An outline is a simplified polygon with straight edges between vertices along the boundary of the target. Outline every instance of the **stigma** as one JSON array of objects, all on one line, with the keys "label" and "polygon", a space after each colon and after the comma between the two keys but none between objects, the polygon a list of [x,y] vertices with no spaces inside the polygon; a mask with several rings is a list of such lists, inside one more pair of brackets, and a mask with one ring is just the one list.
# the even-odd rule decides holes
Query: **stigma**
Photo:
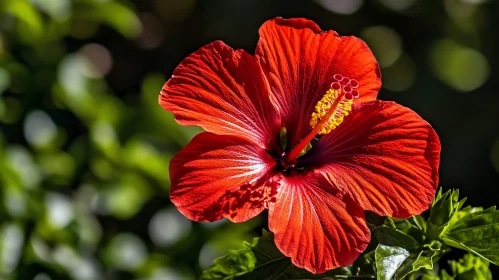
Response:
[{"label": "stigma", "polygon": [[318,131],[315,133],[322,135],[327,134],[338,127],[343,122],[344,118],[348,116],[352,109],[352,105],[355,99],[359,97],[359,93],[357,89],[359,85],[358,81],[338,74],[333,76],[334,81],[331,83],[330,87],[320,101],[316,104],[315,109],[311,116],[310,125],[314,131]]}]

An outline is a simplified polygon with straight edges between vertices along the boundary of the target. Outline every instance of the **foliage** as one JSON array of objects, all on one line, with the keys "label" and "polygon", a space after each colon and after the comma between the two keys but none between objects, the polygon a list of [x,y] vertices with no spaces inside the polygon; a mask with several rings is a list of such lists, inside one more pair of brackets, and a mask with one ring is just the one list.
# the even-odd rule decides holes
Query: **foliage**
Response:
[{"label": "foliage", "polygon": [[[373,250],[366,250],[353,265],[342,269],[329,271],[321,275],[313,275],[292,265],[290,259],[280,254],[272,241],[272,234],[264,231],[262,237],[254,239],[252,244],[244,243],[244,249],[231,252],[226,256],[216,260],[214,265],[204,272],[202,279],[309,279],[317,278],[324,279],[355,279],[356,276],[369,277],[386,280],[415,279],[419,277],[423,279],[491,279],[491,274],[488,268],[489,262],[493,263],[499,257],[496,230],[498,213],[494,207],[486,210],[478,208],[466,207],[462,209],[465,199],[459,200],[459,192],[450,190],[444,193],[440,190],[430,208],[430,215],[426,220],[421,216],[415,216],[405,220],[377,217],[372,214],[368,215],[369,224],[373,225],[372,232],[376,238],[372,241],[377,244]],[[462,260],[451,262],[452,276],[444,270],[438,276],[435,271],[441,257],[450,251],[452,247],[465,250],[476,255],[466,254]]]},{"label": "foliage", "polygon": [[471,208],[465,209],[460,214],[464,216],[449,226],[446,231],[442,232],[441,237],[442,241],[451,246],[471,252],[494,264],[499,265],[499,211],[496,210],[494,206],[484,211],[476,211]]},{"label": "foliage", "polygon": [[254,238],[251,244],[243,242],[244,249],[229,251],[229,254],[214,261],[215,265],[205,271],[201,277],[202,280],[215,279],[277,279],[290,265],[290,260],[282,255],[273,243],[273,237],[271,233],[263,231],[263,236],[259,238]]},{"label": "foliage", "polygon": [[283,255],[277,248],[274,243],[272,233],[263,230],[261,238],[254,238],[251,244],[244,242],[242,250],[230,250],[226,256],[216,259],[213,266],[204,271],[201,280],[218,279],[262,279],[266,280],[281,279],[322,279],[326,276],[338,276],[342,277],[351,275],[350,268],[344,268],[333,270],[321,275],[315,275],[298,268],[292,264],[290,258]]},{"label": "foliage", "polygon": [[[0,279],[13,279],[194,279],[200,272],[199,262],[208,262],[243,238],[250,237],[249,232],[259,219],[236,226],[223,222],[211,225],[193,225],[172,206],[168,198],[169,183],[168,166],[170,158],[200,130],[194,128],[181,128],[157,103],[158,93],[166,79],[163,73],[151,71],[138,78],[136,90],[119,94],[106,78],[114,61],[118,64],[120,57],[108,50],[109,46],[98,42],[101,37],[131,44],[141,44],[142,23],[136,6],[127,0],[1,0],[0,8],[0,216]],[[186,248],[192,252],[186,256]]]},{"label": "foliage", "polygon": [[487,280],[492,280],[492,275],[489,269],[489,262],[482,259],[471,254],[466,254],[463,258],[458,261],[450,261],[451,273],[450,275],[446,270],[441,270],[440,275],[434,270],[428,271],[424,271],[421,276],[421,280]]}]

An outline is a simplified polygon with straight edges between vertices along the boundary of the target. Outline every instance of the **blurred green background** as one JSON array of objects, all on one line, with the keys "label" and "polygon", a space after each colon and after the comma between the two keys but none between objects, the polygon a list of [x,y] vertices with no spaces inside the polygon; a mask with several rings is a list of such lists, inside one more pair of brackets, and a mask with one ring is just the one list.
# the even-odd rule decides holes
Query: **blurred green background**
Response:
[{"label": "blurred green background", "polygon": [[193,223],[182,216],[169,201],[168,160],[201,130],[177,125],[172,116],[157,105],[157,97],[163,84],[181,60],[204,44],[220,39],[235,48],[242,48],[252,53],[258,39],[257,29],[265,20],[277,16],[310,18],[324,29],[334,29],[343,35],[356,35],[367,41],[382,67],[383,83],[380,99],[393,100],[412,108],[432,124],[440,135],[442,144],[441,183],[444,189],[459,188],[471,205],[488,207],[496,204],[499,196],[499,41],[499,2],[491,0],[317,0],[313,1],[259,0],[144,0],[138,1],[104,0],[0,0],[0,279],[195,279],[213,260],[231,248],[239,248],[241,240],[255,236],[266,223],[264,216],[239,225],[223,221],[212,223]]}]

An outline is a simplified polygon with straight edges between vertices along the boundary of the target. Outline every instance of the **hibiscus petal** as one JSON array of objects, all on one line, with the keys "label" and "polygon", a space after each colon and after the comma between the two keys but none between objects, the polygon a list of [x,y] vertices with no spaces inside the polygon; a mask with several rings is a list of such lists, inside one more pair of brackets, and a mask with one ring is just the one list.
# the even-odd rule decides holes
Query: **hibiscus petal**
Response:
[{"label": "hibiscus petal", "polygon": [[438,181],[438,171],[440,156],[440,144],[437,134],[430,125],[414,112],[407,108],[392,102],[373,101],[366,103],[354,105],[351,113],[338,128],[329,134],[323,136],[302,161],[312,165],[326,176],[332,184],[349,195],[365,210],[369,210],[381,215],[386,215],[398,218],[406,218],[420,213],[428,208],[436,192]]},{"label": "hibiscus petal", "polygon": [[242,50],[235,51],[219,40],[203,47],[186,58],[174,71],[172,77],[165,83],[158,101],[166,110],[173,112],[178,123],[185,125],[198,125],[210,132],[218,134],[238,135],[253,140],[263,147],[270,149],[271,144],[279,143],[277,138],[280,127],[280,120],[276,110],[269,99],[269,90],[256,59]]},{"label": "hibiscus petal", "polygon": [[225,217],[234,222],[240,222],[245,221],[257,215],[264,209],[266,204],[275,192],[275,187],[271,182],[269,172],[275,164],[274,160],[260,147],[244,138],[233,136],[223,136],[205,132],[198,135],[170,161],[170,173],[171,181],[170,198],[179,210],[187,217],[196,221],[214,221]]},{"label": "hibiscus petal", "polygon": [[314,273],[322,273],[328,270],[349,265],[364,251],[370,240],[370,232],[366,225],[363,210],[354,203],[340,197],[338,193],[331,193],[330,185],[324,177],[318,173],[310,173],[306,175],[283,177],[277,192],[275,203],[270,203],[269,210],[269,228],[275,235],[275,241],[276,245],[284,255],[291,257],[293,264],[299,267],[304,268]]},{"label": "hibiscus petal", "polygon": [[379,67],[371,51],[363,41],[353,36],[343,37],[333,31],[321,32],[320,28],[310,20],[302,19],[287,19],[278,18],[265,22],[260,29],[260,39],[256,51],[256,56],[259,61],[271,87],[272,100],[278,107],[284,124],[288,131],[290,147],[296,145],[301,137],[302,139],[310,129],[309,120],[316,104],[323,96],[329,88],[335,74],[340,74],[347,77],[358,80],[360,96],[357,102],[374,101],[381,86],[381,81]]}]

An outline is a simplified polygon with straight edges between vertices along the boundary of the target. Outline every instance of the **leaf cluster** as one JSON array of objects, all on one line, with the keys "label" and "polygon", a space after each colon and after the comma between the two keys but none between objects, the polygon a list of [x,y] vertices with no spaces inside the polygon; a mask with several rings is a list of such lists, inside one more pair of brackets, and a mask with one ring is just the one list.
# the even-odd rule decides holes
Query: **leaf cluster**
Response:
[{"label": "leaf cluster", "polygon": [[[230,251],[228,255],[215,260],[215,265],[205,271],[200,278],[204,280],[213,279],[345,279],[376,279],[385,280],[418,279],[426,280],[433,279],[450,280],[473,279],[487,280],[492,278],[489,268],[490,262],[499,266],[499,212],[493,207],[486,209],[479,207],[463,207],[465,199],[459,199],[459,191],[451,190],[444,193],[440,190],[432,203],[427,220],[422,216],[415,216],[405,219],[384,218],[371,213],[365,215],[371,229],[373,238],[367,250],[350,266],[329,271],[320,275],[314,275],[293,265],[288,257],[283,256],[275,246],[272,233],[264,231],[262,237],[254,239],[252,243],[244,243],[244,248],[236,251]],[[450,272],[439,269],[439,259],[452,249],[459,249],[468,252],[461,260],[449,262]]]}]

